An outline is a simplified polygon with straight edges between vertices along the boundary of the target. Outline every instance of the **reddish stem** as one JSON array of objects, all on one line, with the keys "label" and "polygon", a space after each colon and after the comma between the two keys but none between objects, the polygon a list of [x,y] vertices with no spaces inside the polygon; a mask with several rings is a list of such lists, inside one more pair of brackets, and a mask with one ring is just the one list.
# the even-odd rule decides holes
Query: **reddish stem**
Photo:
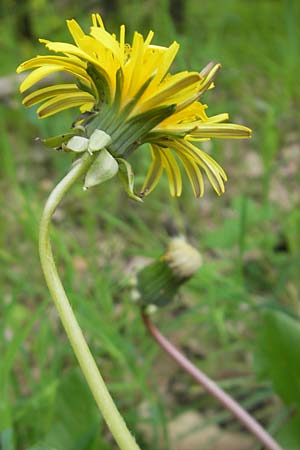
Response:
[{"label": "reddish stem", "polygon": [[225,392],[213,381],[193,364],[165,337],[164,337],[151,321],[148,315],[144,312],[142,312],[142,317],[145,325],[149,333],[156,341],[163,350],[168,353],[170,357],[174,359],[183,369],[193,377],[195,381],[199,384],[216,399],[242,423],[268,450],[283,450],[279,445],[255,419],[246,411],[232,398]]}]

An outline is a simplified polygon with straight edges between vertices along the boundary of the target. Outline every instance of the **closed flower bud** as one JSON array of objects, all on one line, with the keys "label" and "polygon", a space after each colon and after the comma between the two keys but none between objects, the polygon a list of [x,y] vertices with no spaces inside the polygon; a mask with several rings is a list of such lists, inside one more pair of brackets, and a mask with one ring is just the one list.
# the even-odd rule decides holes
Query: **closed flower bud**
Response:
[{"label": "closed flower bud", "polygon": [[185,279],[190,277],[198,270],[202,263],[202,259],[200,253],[196,249],[186,242],[186,240],[182,237],[176,237],[171,240],[166,253],[163,258],[167,263],[177,277]]},{"label": "closed flower bud", "polygon": [[151,305],[162,306],[171,302],[178,292],[180,286],[192,276],[198,269],[202,262],[201,256],[197,250],[185,241],[184,237],[174,237],[169,244],[166,253],[157,260],[139,271],[137,275],[137,285],[135,289],[139,291],[141,304],[146,305]]}]

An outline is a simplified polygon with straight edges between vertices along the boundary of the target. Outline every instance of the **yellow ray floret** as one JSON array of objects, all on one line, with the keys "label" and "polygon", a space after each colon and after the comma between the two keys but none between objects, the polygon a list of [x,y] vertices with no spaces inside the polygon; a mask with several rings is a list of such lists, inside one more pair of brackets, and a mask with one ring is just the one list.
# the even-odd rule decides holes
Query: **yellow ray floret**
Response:
[{"label": "yellow ray floret", "polygon": [[[79,90],[76,84],[72,83],[73,84],[60,84],[52,86],[39,89],[26,96],[23,100],[23,104],[28,107],[32,106],[43,101],[56,96],[67,94],[72,94],[76,95],[83,92]],[[93,98],[91,95],[91,101]]]},{"label": "yellow ray floret", "polygon": [[57,95],[52,98],[44,103],[38,108],[37,113],[40,118],[44,118],[62,111],[71,107],[79,106],[82,112],[88,111],[92,108],[93,104],[93,97],[88,93],[79,91],[76,93],[66,93],[59,95]]}]

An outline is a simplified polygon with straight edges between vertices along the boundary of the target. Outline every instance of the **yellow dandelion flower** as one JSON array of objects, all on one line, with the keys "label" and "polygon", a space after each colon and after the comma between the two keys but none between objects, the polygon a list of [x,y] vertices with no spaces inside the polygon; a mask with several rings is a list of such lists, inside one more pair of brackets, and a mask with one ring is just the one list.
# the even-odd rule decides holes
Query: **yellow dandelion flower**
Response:
[{"label": "yellow dandelion flower", "polygon": [[[202,197],[204,189],[203,173],[205,173],[218,196],[224,192],[225,172],[214,159],[198,147],[198,143],[213,138],[248,138],[252,131],[244,126],[228,123],[228,114],[224,113],[210,117],[206,114],[207,105],[200,102],[201,95],[214,86],[213,80],[221,65],[212,63],[200,72],[183,71],[175,74],[169,72],[179,47],[175,41],[168,48],[152,44],[153,34],[151,30],[145,40],[140,33],[135,31],[131,45],[125,42],[125,25],[120,26],[119,39],[106,30],[99,14],[92,14],[92,28],[87,36],[75,20],[68,20],[67,25],[75,44],[39,40],[55,54],[35,57],[18,66],[17,72],[32,70],[19,87],[21,92],[27,91],[48,75],[64,71],[73,77],[73,83],[57,84],[36,89],[23,98],[24,105],[29,106],[41,103],[36,112],[40,118],[47,117],[69,108],[79,107],[82,114],[76,120],[73,130],[59,137],[46,140],[47,145],[57,147],[63,144],[64,148],[78,152],[91,151],[89,140],[97,141],[92,150],[101,150],[104,144],[98,144],[94,131],[105,133],[105,149],[117,164],[130,196],[137,199],[133,191],[133,175],[127,159],[140,145],[148,143],[153,159],[139,197],[147,195],[155,188],[163,172],[167,174],[171,195],[177,197],[181,195],[182,187],[181,171],[178,164],[180,162],[190,181],[196,197]],[[95,180],[94,184],[100,182],[94,166]],[[71,138],[77,135],[82,138],[77,141]],[[115,165],[111,173],[116,174]],[[102,153],[101,160],[106,161]]]}]

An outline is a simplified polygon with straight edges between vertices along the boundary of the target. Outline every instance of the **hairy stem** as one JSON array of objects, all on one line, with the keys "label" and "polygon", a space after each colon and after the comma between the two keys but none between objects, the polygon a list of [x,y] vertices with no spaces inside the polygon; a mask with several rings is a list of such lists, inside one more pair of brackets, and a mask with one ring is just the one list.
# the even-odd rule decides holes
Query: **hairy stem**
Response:
[{"label": "hairy stem", "polygon": [[80,327],[77,321],[58,274],[51,249],[50,236],[49,230],[52,216],[65,194],[78,178],[82,177],[95,159],[94,155],[85,154],[71,169],[67,175],[61,180],[51,193],[46,203],[40,223],[39,238],[39,247],[41,263],[44,274],[48,287],[57,309],[61,320],[73,349],[86,380],[98,406],[107,424],[118,445],[121,450],[140,450],[134,438],[128,430],[124,421],[113,401],[86,342]]},{"label": "hairy stem", "polygon": [[220,388],[217,384],[201,371],[187,358],[164,336],[160,332],[154,325],[147,314],[143,311],[142,316],[145,325],[149,333],[164,351],[172,358],[188,373],[193,377],[195,381],[199,384],[209,393],[215,398],[245,426],[258,440],[267,450],[283,450],[279,445],[255,419],[246,411],[230,396]]}]

